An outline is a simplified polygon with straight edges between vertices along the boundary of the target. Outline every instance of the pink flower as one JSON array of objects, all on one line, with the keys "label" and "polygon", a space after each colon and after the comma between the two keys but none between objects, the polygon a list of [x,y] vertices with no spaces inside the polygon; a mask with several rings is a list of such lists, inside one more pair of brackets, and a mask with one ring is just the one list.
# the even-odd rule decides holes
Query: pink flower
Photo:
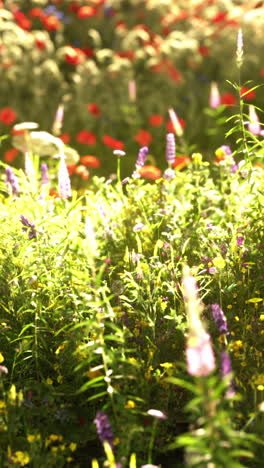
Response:
[{"label": "pink flower", "polygon": [[204,330],[200,330],[197,334],[192,334],[188,337],[187,344],[186,353],[188,372],[190,375],[197,376],[206,376],[210,374],[215,368],[215,359],[214,354],[212,348],[210,337]]},{"label": "pink flower", "polygon": [[217,109],[221,104],[221,98],[218,87],[216,82],[212,82],[211,85],[210,95],[209,102],[211,108],[213,109]]}]

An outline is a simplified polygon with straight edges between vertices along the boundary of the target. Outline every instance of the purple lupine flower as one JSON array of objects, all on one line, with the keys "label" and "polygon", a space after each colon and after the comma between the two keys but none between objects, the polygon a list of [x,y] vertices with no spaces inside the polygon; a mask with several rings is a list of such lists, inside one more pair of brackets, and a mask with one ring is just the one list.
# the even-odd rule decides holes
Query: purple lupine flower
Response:
[{"label": "purple lupine flower", "polygon": [[71,183],[69,175],[64,156],[60,156],[60,162],[58,176],[58,181],[59,185],[58,190],[60,198],[65,199],[66,199],[72,196],[71,189]]},{"label": "purple lupine flower", "polygon": [[214,321],[216,324],[221,335],[222,334],[227,334],[228,332],[227,321],[223,311],[222,310],[219,305],[219,304],[216,303],[211,305],[212,313]]},{"label": "purple lupine flower", "polygon": [[18,195],[19,193],[19,188],[18,179],[15,175],[12,169],[8,166],[5,170],[6,179],[5,180],[5,184],[8,186],[10,184],[13,196],[14,195]]},{"label": "purple lupine flower", "polygon": [[[221,374],[223,378],[227,377],[228,376],[232,373],[232,366],[230,356],[228,352],[224,351],[220,354],[221,364]],[[226,393],[226,396],[229,397],[233,397],[235,394],[234,386],[232,380]]]},{"label": "purple lupine flower", "polygon": [[208,376],[215,368],[215,359],[211,343],[210,335],[203,330],[199,330],[198,332],[189,335],[187,342],[186,353],[187,365],[189,374],[195,376]]},{"label": "purple lupine flower", "polygon": [[244,242],[244,237],[242,236],[238,236],[237,239],[237,244],[240,248],[243,244]]},{"label": "purple lupine flower", "polygon": [[107,441],[112,448],[113,446],[113,441],[114,437],[113,433],[107,414],[101,411],[98,411],[94,420],[95,426],[96,424],[97,433],[102,444]]},{"label": "purple lupine flower", "polygon": [[23,232],[28,232],[28,236],[29,240],[34,239],[32,238],[37,238],[37,234],[35,226],[35,224],[30,222],[24,215],[20,215],[20,220],[22,224],[24,227],[22,228]]},{"label": "purple lupine flower", "polygon": [[175,153],[176,149],[175,138],[173,133],[168,133],[166,136],[166,159],[169,164],[173,164],[175,161],[176,155]]},{"label": "purple lupine flower", "polygon": [[145,146],[139,149],[137,160],[136,163],[136,168],[139,169],[143,167],[145,163],[146,158],[149,150],[147,146]]},{"label": "purple lupine flower", "polygon": [[42,185],[47,185],[49,183],[48,168],[47,164],[46,163],[42,163],[41,166],[41,185],[44,186]]}]

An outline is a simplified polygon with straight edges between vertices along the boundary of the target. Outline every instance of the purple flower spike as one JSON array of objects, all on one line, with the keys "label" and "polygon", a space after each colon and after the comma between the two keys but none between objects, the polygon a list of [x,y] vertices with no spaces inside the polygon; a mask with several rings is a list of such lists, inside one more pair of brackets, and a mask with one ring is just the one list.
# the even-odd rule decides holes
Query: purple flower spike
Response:
[{"label": "purple flower spike", "polygon": [[113,441],[114,437],[113,433],[107,414],[103,412],[99,411],[98,411],[94,420],[95,426],[96,424],[97,433],[102,444],[107,441],[112,448],[113,446]]},{"label": "purple flower spike", "polygon": [[[232,372],[232,366],[230,356],[228,352],[224,351],[225,352],[222,352],[220,356],[221,362],[221,374],[223,378],[224,378],[231,374]],[[226,393],[226,396],[229,397],[233,397],[235,394],[233,382],[231,381],[228,389]]]},{"label": "purple flower spike", "polygon": [[138,157],[136,163],[136,168],[139,169],[143,167],[145,163],[146,158],[149,150],[147,146],[141,147],[138,153]]},{"label": "purple flower spike", "polygon": [[175,162],[176,154],[175,155],[176,149],[175,138],[173,133],[168,133],[166,136],[166,159],[169,164],[173,164]]},{"label": "purple flower spike", "polygon": [[71,197],[71,184],[69,175],[64,156],[61,156],[60,161],[58,176],[59,188],[59,194],[60,198],[65,199]]},{"label": "purple flower spike", "polygon": [[5,182],[5,184],[8,186],[10,184],[13,196],[14,195],[18,195],[19,193],[19,187],[18,180],[13,171],[10,167],[6,167],[5,172],[6,177]]},{"label": "purple flower spike", "polygon": [[213,318],[217,326],[220,333],[221,334],[227,334],[228,332],[227,321],[223,311],[222,310],[218,304],[217,303],[211,305]]},{"label": "purple flower spike", "polygon": [[24,215],[21,215],[20,218],[20,220],[23,226],[25,226],[21,229],[25,232],[28,232],[28,236],[29,240],[34,239],[32,238],[37,238],[37,233],[35,228],[35,224],[30,222]]},{"label": "purple flower spike", "polygon": [[42,185],[47,185],[49,183],[48,168],[47,164],[46,163],[42,163],[41,166],[41,185],[44,186]]},{"label": "purple flower spike", "polygon": [[238,236],[237,239],[237,244],[239,247],[243,245],[244,241],[244,237],[242,236]]}]

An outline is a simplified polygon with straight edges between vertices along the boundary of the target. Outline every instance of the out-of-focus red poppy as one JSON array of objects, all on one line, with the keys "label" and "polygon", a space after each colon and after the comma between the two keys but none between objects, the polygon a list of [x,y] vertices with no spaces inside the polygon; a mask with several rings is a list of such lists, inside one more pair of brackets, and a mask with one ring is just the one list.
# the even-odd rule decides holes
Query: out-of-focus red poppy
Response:
[{"label": "out-of-focus red poppy", "polygon": [[227,14],[226,12],[218,12],[211,20],[212,22],[217,23],[222,22],[226,20]]},{"label": "out-of-focus red poppy", "polygon": [[64,142],[62,143],[67,144],[69,143],[71,138],[69,133],[65,133],[58,136],[58,138],[59,138]]},{"label": "out-of-focus red poppy", "polygon": [[74,1],[72,2],[71,2],[68,8],[69,12],[76,13],[77,13],[80,7],[79,4],[79,2]]},{"label": "out-of-focus red poppy", "polygon": [[79,8],[77,13],[77,17],[81,19],[86,19],[91,17],[95,15],[97,11],[95,7],[90,6],[86,5],[88,6],[83,6]]},{"label": "out-of-focus red poppy", "polygon": [[13,13],[14,15],[14,17],[19,27],[25,30],[30,30],[32,25],[32,23],[25,15],[25,14],[20,11],[17,11]]},{"label": "out-of-focus red poppy", "polygon": [[40,38],[36,38],[35,41],[35,43],[38,49],[41,50],[45,50],[46,48],[46,44],[45,40]]},{"label": "out-of-focus red poppy", "polygon": [[200,45],[198,49],[199,53],[204,56],[208,56],[210,55],[209,48],[203,45]]},{"label": "out-of-focus red poppy", "polygon": [[121,58],[127,58],[127,59],[132,61],[134,59],[135,53],[133,50],[127,50],[125,51],[120,51],[116,52],[116,55]]},{"label": "out-of-focus red poppy", "polygon": [[56,31],[61,28],[61,23],[57,17],[58,16],[52,15],[48,15],[50,16],[45,16],[41,17],[41,21],[44,28],[45,29],[48,31]]},{"label": "out-of-focus red poppy", "polygon": [[4,161],[8,163],[12,163],[16,158],[19,153],[18,149],[12,148],[8,150],[4,153]]},{"label": "out-of-focus red poppy", "polygon": [[104,135],[102,138],[103,143],[107,146],[113,149],[123,150],[124,148],[124,143],[120,141],[115,139],[112,137],[108,135]]},{"label": "out-of-focus red poppy", "polygon": [[163,117],[161,115],[157,114],[154,114],[149,117],[149,121],[150,125],[154,126],[154,127],[162,125],[163,121]]},{"label": "out-of-focus red poppy", "polygon": [[70,176],[74,174],[76,170],[77,166],[75,165],[69,165],[71,166],[67,166],[67,169]]},{"label": "out-of-focus red poppy", "polygon": [[142,129],[137,132],[137,133],[134,137],[135,140],[142,146],[146,146],[150,144],[152,142],[153,138],[150,132]]},{"label": "out-of-focus red poppy", "polygon": [[231,106],[236,104],[237,102],[237,98],[231,93],[223,93],[221,97],[221,104],[228,106]]},{"label": "out-of-focus red poppy", "polygon": [[29,11],[29,16],[33,18],[41,18],[44,14],[42,9],[37,7],[35,8],[34,8],[30,10]]},{"label": "out-of-focus red poppy", "polygon": [[0,122],[1,122],[5,125],[11,125],[14,123],[17,118],[17,116],[16,112],[12,109],[8,107],[4,108],[3,107],[0,111]]},{"label": "out-of-focus red poppy", "polygon": [[83,144],[94,145],[96,144],[96,136],[92,133],[85,130],[83,130],[79,132],[76,137],[76,141]]},{"label": "out-of-focus red poppy", "polygon": [[100,161],[97,157],[90,155],[85,155],[87,156],[83,156],[80,158],[80,162],[84,165],[89,167],[96,168],[100,167]]},{"label": "out-of-focus red poppy", "polygon": [[71,65],[76,66],[83,62],[85,55],[83,51],[81,49],[68,46],[65,53],[65,61]]},{"label": "out-of-focus red poppy", "polygon": [[172,167],[178,170],[181,170],[185,168],[191,161],[191,160],[188,156],[184,155],[177,155],[175,161],[172,165]]},{"label": "out-of-focus red poppy", "polygon": [[182,78],[181,74],[175,67],[171,66],[169,66],[168,70],[168,74],[171,79],[176,82],[180,82]]},{"label": "out-of-focus red poppy", "polygon": [[245,100],[249,101],[255,98],[256,96],[255,90],[250,90],[250,88],[246,87],[242,87],[240,90],[240,96]]},{"label": "out-of-focus red poppy", "polygon": [[[168,122],[167,120],[166,127],[167,131],[171,133],[175,133],[175,129],[171,120],[169,120]],[[179,123],[183,130],[185,129],[186,125],[186,120],[182,118],[178,118]]]},{"label": "out-of-focus red poppy", "polygon": [[99,116],[101,112],[100,109],[98,105],[94,103],[91,103],[87,105],[87,108],[90,113],[96,116]]},{"label": "out-of-focus red poppy", "polygon": [[161,174],[162,174],[161,170],[155,166],[151,165],[146,165],[140,169],[139,170],[140,175],[145,178],[152,180],[157,180],[161,178]]},{"label": "out-of-focus red poppy", "polygon": [[86,46],[82,48],[82,50],[86,57],[93,57],[94,55],[94,53],[93,49],[92,49],[87,46]]}]

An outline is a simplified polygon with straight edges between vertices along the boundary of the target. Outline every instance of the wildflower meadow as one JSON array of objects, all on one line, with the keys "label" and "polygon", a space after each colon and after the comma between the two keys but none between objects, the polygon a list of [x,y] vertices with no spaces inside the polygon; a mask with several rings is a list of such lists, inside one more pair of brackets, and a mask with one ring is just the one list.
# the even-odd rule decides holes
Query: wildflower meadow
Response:
[{"label": "wildflower meadow", "polygon": [[2,75],[0,109],[0,468],[263,468],[264,453],[264,327],[264,216],[263,71],[260,52],[264,11],[263,2],[172,0],[10,1],[0,2],[0,66]]}]

